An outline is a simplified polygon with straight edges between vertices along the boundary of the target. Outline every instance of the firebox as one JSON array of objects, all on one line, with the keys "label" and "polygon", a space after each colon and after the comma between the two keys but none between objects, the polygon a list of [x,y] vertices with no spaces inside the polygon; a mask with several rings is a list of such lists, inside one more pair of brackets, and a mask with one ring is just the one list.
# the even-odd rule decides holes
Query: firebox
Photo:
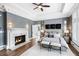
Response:
[{"label": "firebox", "polygon": [[25,35],[20,35],[22,36],[16,36],[15,39],[15,45],[17,45],[21,43],[25,42]]}]

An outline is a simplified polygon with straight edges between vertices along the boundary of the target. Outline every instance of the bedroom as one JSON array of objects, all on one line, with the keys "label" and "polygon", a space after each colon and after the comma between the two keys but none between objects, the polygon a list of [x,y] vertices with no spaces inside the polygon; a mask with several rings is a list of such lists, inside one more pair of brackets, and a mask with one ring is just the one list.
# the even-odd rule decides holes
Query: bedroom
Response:
[{"label": "bedroom", "polygon": [[[0,44],[1,48],[0,55],[5,55],[9,56],[12,55],[17,56],[15,55],[22,56],[77,56],[79,55],[78,50],[79,52],[79,44],[78,44],[79,42],[78,37],[79,39],[78,35],[79,29],[78,31],[79,27],[78,23],[79,21],[78,22],[79,12],[79,6],[78,8],[79,4],[77,3],[10,3],[12,4],[8,3],[1,3],[0,7],[2,8],[1,11],[0,21],[1,26],[4,25],[6,26],[3,26],[5,32],[6,33],[1,32],[2,34]],[[6,39],[4,39],[4,37],[2,37],[5,36]],[[24,47],[25,45],[25,49],[23,49]],[[8,51],[9,53],[6,52]],[[22,52],[17,52],[20,51]],[[5,20],[6,18],[6,22]],[[5,29],[6,27],[6,31]],[[6,35],[4,35],[5,33]],[[3,20],[5,21],[2,21]],[[2,32],[2,29],[1,30]],[[5,49],[7,50],[4,50]],[[1,54],[2,53],[4,54]]]}]

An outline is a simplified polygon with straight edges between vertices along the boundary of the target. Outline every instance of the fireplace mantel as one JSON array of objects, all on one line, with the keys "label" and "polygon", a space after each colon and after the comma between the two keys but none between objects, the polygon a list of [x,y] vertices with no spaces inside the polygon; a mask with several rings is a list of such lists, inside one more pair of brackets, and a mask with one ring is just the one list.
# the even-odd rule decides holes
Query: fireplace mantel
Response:
[{"label": "fireplace mantel", "polygon": [[[27,32],[26,28],[13,28],[9,30],[7,30],[7,49],[9,49],[13,50],[19,47],[24,45],[25,44],[29,41],[28,38],[28,30]],[[25,39],[26,37],[25,42],[22,43],[18,45],[15,45],[15,37],[18,36],[22,36],[20,35],[25,35]]]}]

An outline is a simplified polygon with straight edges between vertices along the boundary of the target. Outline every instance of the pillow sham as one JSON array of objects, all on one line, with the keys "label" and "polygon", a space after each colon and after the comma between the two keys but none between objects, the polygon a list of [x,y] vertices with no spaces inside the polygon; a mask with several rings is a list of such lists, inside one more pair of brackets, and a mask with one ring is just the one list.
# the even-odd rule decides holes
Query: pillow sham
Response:
[{"label": "pillow sham", "polygon": [[60,34],[59,33],[55,33],[54,36],[56,38],[60,38]]}]

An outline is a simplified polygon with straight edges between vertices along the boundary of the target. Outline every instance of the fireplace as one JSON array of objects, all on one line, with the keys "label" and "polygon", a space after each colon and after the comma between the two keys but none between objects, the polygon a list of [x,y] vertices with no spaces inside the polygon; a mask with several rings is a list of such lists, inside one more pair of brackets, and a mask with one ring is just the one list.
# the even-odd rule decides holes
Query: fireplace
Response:
[{"label": "fireplace", "polygon": [[25,35],[20,35],[22,36],[16,36],[15,39],[15,45],[17,45],[21,43],[25,42]]}]

